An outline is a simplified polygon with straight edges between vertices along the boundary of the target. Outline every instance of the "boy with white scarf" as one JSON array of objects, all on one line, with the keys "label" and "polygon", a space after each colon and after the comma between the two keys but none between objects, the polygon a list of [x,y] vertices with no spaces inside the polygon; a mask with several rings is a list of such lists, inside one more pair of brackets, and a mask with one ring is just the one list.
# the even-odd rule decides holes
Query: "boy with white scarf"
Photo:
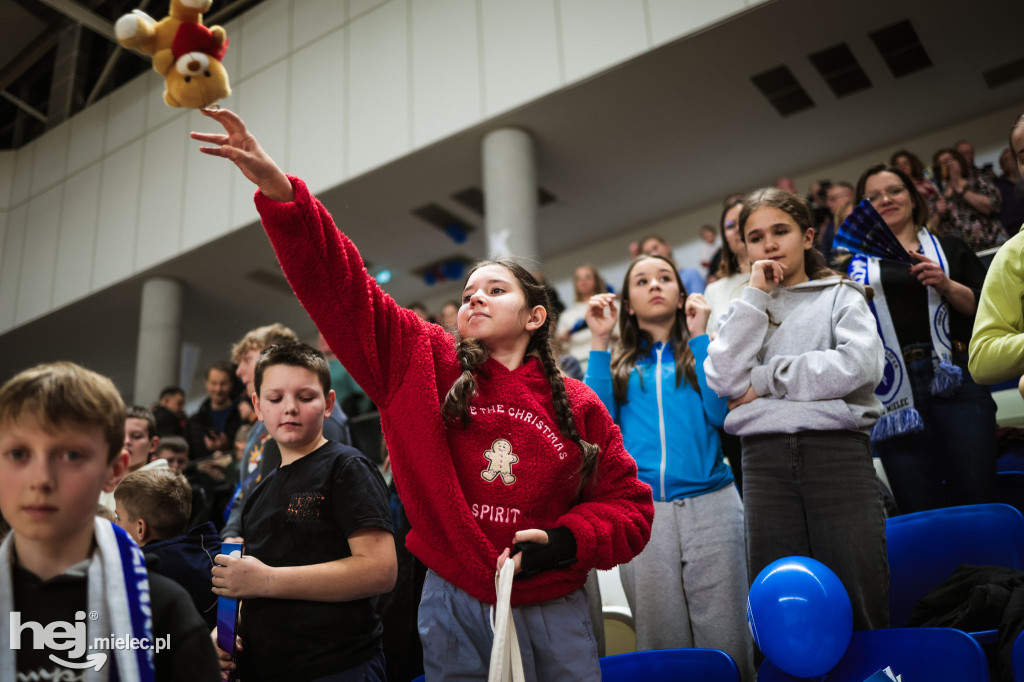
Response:
[{"label": "boy with white scarf", "polygon": [[205,626],[185,592],[171,580],[147,572],[141,552],[123,531],[95,515],[100,491],[110,491],[124,473],[124,461],[119,455],[124,439],[124,405],[111,380],[71,363],[60,362],[25,370],[0,387],[0,511],[13,530],[0,547],[0,645],[12,655],[0,656],[0,679],[123,680],[218,680],[218,666]]}]

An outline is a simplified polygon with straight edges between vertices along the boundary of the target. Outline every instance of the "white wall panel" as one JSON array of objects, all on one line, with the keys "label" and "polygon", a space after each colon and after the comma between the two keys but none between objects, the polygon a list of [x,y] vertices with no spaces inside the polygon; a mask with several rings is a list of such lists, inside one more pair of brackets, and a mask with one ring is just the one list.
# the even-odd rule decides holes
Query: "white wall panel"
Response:
[{"label": "white wall panel", "polygon": [[145,76],[148,91],[146,95],[146,114],[145,131],[151,131],[163,125],[173,118],[185,115],[186,109],[171,107],[166,104],[163,97],[165,89],[165,78],[150,69]]},{"label": "white wall panel", "polygon": [[[104,150],[108,154],[143,134],[145,128],[148,87],[148,79],[143,75],[136,78],[112,93],[107,99],[109,100]],[[153,105],[165,106],[161,100]]]},{"label": "white wall panel", "polygon": [[70,175],[75,173],[86,166],[99,160],[103,154],[107,111],[111,97],[107,97],[95,103],[73,117],[70,121],[71,128],[66,172]]},{"label": "white wall panel", "polygon": [[7,217],[7,224],[0,259],[0,330],[7,329],[14,325],[15,309],[23,261],[22,258],[27,216],[27,204],[22,204],[9,213]]},{"label": "white wall panel", "polygon": [[[288,168],[287,147],[287,133],[289,125],[287,116],[290,87],[288,80],[288,61],[282,61],[251,78],[239,86],[237,94],[238,108],[248,128],[257,138],[262,148],[283,168]],[[226,233],[239,226],[259,219],[253,201],[254,185],[239,175],[234,186],[234,204],[231,216],[233,222],[222,226],[221,234]]]},{"label": "white wall panel", "polygon": [[[206,155],[198,151],[199,143],[190,140],[185,159],[186,172],[182,232],[182,249],[187,250],[221,235],[230,228],[230,220],[233,188],[236,183],[235,176],[239,173],[233,163],[228,160]],[[221,126],[197,111],[192,111],[186,119],[190,131],[223,132]],[[233,109],[235,104],[234,94],[223,105]],[[238,182],[249,182],[239,177]]]},{"label": "white wall panel", "polygon": [[15,319],[17,325],[46,313],[51,307],[60,217],[63,185],[58,186],[38,195],[29,202],[27,227],[25,235],[22,259],[25,266],[22,271],[18,291]]},{"label": "white wall panel", "polygon": [[291,96],[289,100],[290,122],[289,155],[287,171],[304,179],[314,193],[341,183],[344,179],[345,73],[345,30],[339,29],[296,53],[291,59]]},{"label": "white wall panel", "polygon": [[53,307],[58,307],[86,295],[90,291],[94,261],[97,221],[102,171],[101,165],[96,164],[69,178],[65,185],[56,260],[53,297]]},{"label": "white wall panel", "polygon": [[70,127],[70,122],[65,122],[38,138],[32,172],[31,194],[36,194],[57,183],[63,179],[65,171],[68,150]]},{"label": "white wall panel", "polygon": [[386,2],[395,2],[399,4],[404,4],[404,0],[349,0],[349,18],[354,19]]},{"label": "white wall panel", "polygon": [[561,83],[555,0],[521,0],[512,3],[501,0],[483,0],[481,4],[484,77],[485,115],[491,116],[557,88]]},{"label": "white wall panel", "polygon": [[349,23],[349,122],[347,138],[348,154],[347,174],[353,177],[410,151],[409,50],[406,0],[393,0]]},{"label": "white wall panel", "polygon": [[0,210],[5,210],[9,208],[10,204],[10,195],[14,173],[16,157],[16,151],[0,151]]},{"label": "white wall panel", "polygon": [[744,0],[718,0],[714,3],[703,0],[647,0],[651,30],[652,44],[661,44],[675,39],[716,22],[726,16],[744,8]]},{"label": "white wall panel", "polygon": [[297,50],[342,26],[347,19],[347,0],[303,0],[292,4],[292,49]]},{"label": "white wall panel", "polygon": [[10,202],[12,206],[22,203],[28,199],[30,192],[33,163],[38,140],[24,146],[16,152],[14,168],[14,174],[11,185]]},{"label": "white wall panel", "polygon": [[566,81],[573,81],[593,74],[619,62],[645,51],[648,47],[643,0],[559,0],[565,75]]},{"label": "white wall panel", "polygon": [[142,154],[143,142],[139,140],[107,157],[102,164],[102,181],[92,284],[94,291],[132,275],[137,227]]},{"label": "white wall panel", "polygon": [[234,77],[241,81],[248,78],[254,73],[286,55],[289,51],[290,29],[289,2],[261,2],[243,15],[241,22],[241,38],[238,42],[240,49],[240,69],[236,71]]},{"label": "white wall panel", "polygon": [[483,117],[480,92],[481,76],[477,4],[469,0],[433,0],[429,3],[417,2],[411,2],[412,14],[412,64],[414,124],[413,139],[414,146],[421,147],[477,122]]},{"label": "white wall panel", "polygon": [[180,251],[185,155],[193,149],[193,144],[187,136],[187,120],[183,115],[149,134],[144,138],[140,207],[135,248],[134,269],[140,271],[165,260],[169,255]]}]

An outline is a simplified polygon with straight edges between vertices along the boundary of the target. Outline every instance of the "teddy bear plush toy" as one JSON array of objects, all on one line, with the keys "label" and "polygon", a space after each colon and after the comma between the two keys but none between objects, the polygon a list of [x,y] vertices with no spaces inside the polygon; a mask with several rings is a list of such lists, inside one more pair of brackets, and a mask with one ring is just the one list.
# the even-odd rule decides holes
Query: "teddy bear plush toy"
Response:
[{"label": "teddy bear plush toy", "polygon": [[230,95],[229,78],[222,61],[229,43],[224,30],[220,25],[209,28],[202,25],[202,15],[212,5],[212,0],[171,0],[169,16],[157,21],[138,10],[120,17],[115,24],[115,32],[120,45],[152,56],[153,69],[165,78],[164,100],[168,106],[187,108],[205,108]]}]

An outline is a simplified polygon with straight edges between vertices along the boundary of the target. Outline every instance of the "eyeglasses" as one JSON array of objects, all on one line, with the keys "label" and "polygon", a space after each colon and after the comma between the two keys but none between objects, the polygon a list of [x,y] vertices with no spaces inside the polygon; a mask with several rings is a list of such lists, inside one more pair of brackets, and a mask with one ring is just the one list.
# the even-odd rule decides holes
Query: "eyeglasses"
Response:
[{"label": "eyeglasses", "polygon": [[893,185],[879,192],[873,192],[865,195],[866,199],[873,204],[878,204],[884,195],[891,199],[895,200],[907,192],[907,188],[902,185]]}]

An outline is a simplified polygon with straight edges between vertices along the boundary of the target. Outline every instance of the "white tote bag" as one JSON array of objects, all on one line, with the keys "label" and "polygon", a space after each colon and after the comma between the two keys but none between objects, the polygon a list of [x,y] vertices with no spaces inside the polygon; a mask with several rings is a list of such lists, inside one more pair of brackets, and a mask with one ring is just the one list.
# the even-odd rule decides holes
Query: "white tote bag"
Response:
[{"label": "white tote bag", "polygon": [[525,678],[519,645],[510,603],[514,571],[514,562],[509,558],[495,578],[497,598],[496,603],[491,609],[491,625],[494,635],[490,660],[488,682],[525,682]]}]

